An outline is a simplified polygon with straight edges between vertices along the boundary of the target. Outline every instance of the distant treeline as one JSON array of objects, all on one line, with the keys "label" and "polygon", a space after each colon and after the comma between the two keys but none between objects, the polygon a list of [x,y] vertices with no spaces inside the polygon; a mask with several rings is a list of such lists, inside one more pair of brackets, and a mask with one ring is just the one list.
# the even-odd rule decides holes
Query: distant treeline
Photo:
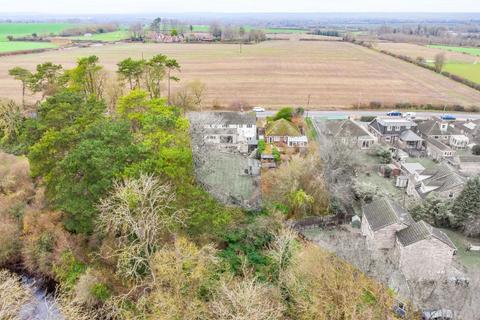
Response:
[{"label": "distant treeline", "polygon": [[338,31],[330,30],[325,31],[319,30],[315,30],[311,32],[311,34],[316,35],[326,36],[333,37],[339,37],[341,36],[339,32]]},{"label": "distant treeline", "polygon": [[112,32],[116,31],[120,28],[117,24],[97,24],[93,25],[88,25],[71,28],[65,30],[61,32],[60,36],[80,36],[88,33],[93,34],[98,34]]},{"label": "distant treeline", "polygon": [[390,104],[386,104],[382,102],[378,101],[372,101],[369,103],[365,103],[355,104],[354,107],[360,109],[366,109],[370,110],[375,109],[386,109],[409,110],[430,110],[441,111],[445,110],[460,112],[480,112],[480,106],[471,106],[467,107],[460,105],[456,104],[452,105],[436,104],[419,104],[415,103],[405,102]]}]

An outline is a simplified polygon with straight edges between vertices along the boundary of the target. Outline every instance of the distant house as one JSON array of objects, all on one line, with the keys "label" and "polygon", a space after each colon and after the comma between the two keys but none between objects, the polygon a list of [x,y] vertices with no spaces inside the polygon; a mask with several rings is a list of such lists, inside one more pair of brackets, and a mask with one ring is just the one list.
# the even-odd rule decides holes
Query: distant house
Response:
[{"label": "distant house", "polygon": [[439,140],[432,138],[427,138],[426,141],[427,152],[428,156],[437,161],[440,161],[446,159],[451,158],[455,156],[455,151],[447,145],[445,144],[440,140]]},{"label": "distant house", "polygon": [[287,120],[283,119],[280,119],[268,124],[265,129],[265,134],[264,136],[265,142],[270,143],[276,145],[280,147],[296,147],[303,148],[308,145],[308,138],[303,134],[300,131],[294,124]]},{"label": "distant house", "polygon": [[446,269],[451,263],[456,250],[455,246],[446,234],[423,221],[419,221],[397,232],[396,237],[396,245],[398,252],[400,269],[407,279],[436,279],[440,274],[444,273]]},{"label": "distant house", "polygon": [[367,247],[370,249],[392,249],[395,245],[396,237],[396,233],[401,230],[406,228],[414,222],[409,213],[399,205],[386,198],[382,198],[374,201],[362,208],[362,222],[361,229],[362,233],[366,238]]},{"label": "distant house", "polygon": [[361,149],[368,149],[376,143],[377,139],[369,132],[360,125],[352,120],[348,119],[346,120],[330,120],[326,121],[325,126],[325,135],[333,139],[342,141],[356,146]]},{"label": "distant house", "polygon": [[478,144],[480,145],[480,119],[476,119],[478,120],[460,121],[456,121],[451,124],[451,125],[455,127],[455,129],[463,135],[467,136],[469,140],[469,147],[473,147],[471,146]]},{"label": "distant house", "polygon": [[436,168],[425,170],[418,174],[410,176],[407,188],[407,194],[419,198],[424,198],[431,193],[433,193],[438,196],[447,199],[456,198],[463,189],[466,182],[466,179],[460,175],[449,165],[445,163],[441,163]]},{"label": "distant house", "polygon": [[192,127],[196,128],[194,135],[202,135],[204,142],[208,144],[216,145],[221,149],[227,151],[237,151],[244,154],[252,151],[258,143],[257,138],[256,119],[256,115],[252,113],[222,112],[212,112],[208,113],[193,113],[190,117],[192,123]]},{"label": "distant house", "polygon": [[368,129],[372,133],[377,137],[387,143],[393,144],[397,142],[402,132],[410,130],[418,125],[416,123],[407,119],[399,118],[376,118],[369,124]]},{"label": "distant house", "polygon": [[444,144],[448,145],[454,149],[465,149],[469,143],[469,138],[465,135],[462,132],[455,123],[451,123],[440,119],[431,119],[418,123],[417,130],[423,138],[429,140],[433,140],[440,141]]}]

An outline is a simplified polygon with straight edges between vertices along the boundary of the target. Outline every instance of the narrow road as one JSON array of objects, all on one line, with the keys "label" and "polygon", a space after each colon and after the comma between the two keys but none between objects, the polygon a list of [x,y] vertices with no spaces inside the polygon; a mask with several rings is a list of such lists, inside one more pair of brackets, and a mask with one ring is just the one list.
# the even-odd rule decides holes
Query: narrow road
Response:
[{"label": "narrow road", "polygon": [[[363,116],[386,116],[390,110],[374,111],[341,110],[337,111],[330,111],[310,110],[305,112],[305,116],[308,116],[312,118],[331,117],[337,117],[356,116],[354,115]],[[480,119],[480,113],[454,113],[446,112],[447,114],[451,114],[455,116],[459,120],[466,120],[468,119],[473,120]],[[437,117],[441,116],[446,113],[437,111],[433,112],[423,112],[416,112],[416,118],[427,118],[437,116]],[[263,117],[272,116],[278,111],[270,111],[268,110],[264,112],[258,112],[257,115],[259,117]]]}]

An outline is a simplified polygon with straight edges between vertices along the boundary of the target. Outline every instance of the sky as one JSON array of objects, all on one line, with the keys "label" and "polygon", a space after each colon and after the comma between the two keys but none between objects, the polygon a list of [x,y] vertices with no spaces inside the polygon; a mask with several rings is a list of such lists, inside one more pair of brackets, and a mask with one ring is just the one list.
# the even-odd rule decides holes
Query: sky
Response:
[{"label": "sky", "polygon": [[244,12],[471,12],[480,12],[480,0],[333,0],[212,0],[0,0],[0,13],[31,13],[36,12],[40,13],[59,14],[140,13],[160,13],[165,12],[169,13],[192,12],[223,12],[227,13]]}]

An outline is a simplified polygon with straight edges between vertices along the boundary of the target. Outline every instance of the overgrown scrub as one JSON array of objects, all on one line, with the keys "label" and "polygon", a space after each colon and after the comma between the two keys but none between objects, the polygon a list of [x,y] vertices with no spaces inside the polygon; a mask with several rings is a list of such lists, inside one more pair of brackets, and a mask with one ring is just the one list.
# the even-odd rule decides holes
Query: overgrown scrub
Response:
[{"label": "overgrown scrub", "polygon": [[297,155],[292,157],[290,161],[282,163],[277,170],[267,172],[262,179],[262,192],[264,199],[273,206],[280,205],[287,209],[287,217],[301,218],[301,217],[324,214],[328,212],[329,202],[329,195],[324,182],[323,175],[323,168],[321,160],[316,154],[313,153],[305,157]]}]

